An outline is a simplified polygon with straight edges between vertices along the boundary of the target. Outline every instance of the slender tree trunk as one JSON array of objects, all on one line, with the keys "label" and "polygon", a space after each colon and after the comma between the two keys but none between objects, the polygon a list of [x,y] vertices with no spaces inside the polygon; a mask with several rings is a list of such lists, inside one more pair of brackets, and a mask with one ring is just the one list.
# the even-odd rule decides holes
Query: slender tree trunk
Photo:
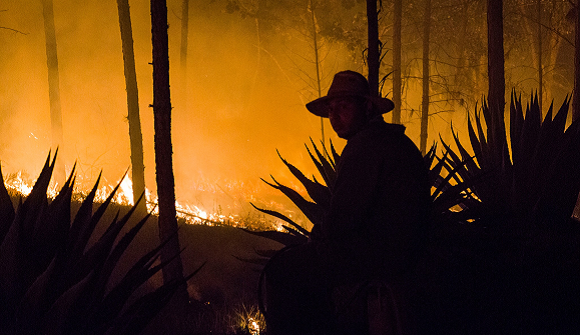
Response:
[{"label": "slender tree trunk", "polygon": [[[138,89],[137,84],[131,20],[128,0],[117,0],[118,13],[122,44],[122,49],[124,65],[124,72],[127,96],[129,134],[131,153],[132,188],[134,202],[145,192],[145,184],[142,137],[139,108]],[[146,212],[146,199],[143,199],[138,207],[140,211]]]},{"label": "slender tree trunk", "polygon": [[182,5],[182,9],[181,32],[181,37],[180,60],[180,66],[182,71],[182,75],[186,78],[187,59],[188,43],[189,9],[189,0],[183,0]]},{"label": "slender tree trunk", "polygon": [[580,119],[580,0],[576,0],[576,9],[575,32],[575,65],[574,80],[573,107],[573,121]]},{"label": "slender tree trunk", "polygon": [[[160,241],[170,240],[161,251],[161,262],[166,262],[176,255],[178,256],[162,269],[164,283],[174,280],[183,280],[183,268],[180,256],[180,246],[177,231],[178,227],[176,217],[174,181],[172,162],[171,117],[171,105],[169,81],[168,31],[166,0],[151,0],[151,9],[153,60],[153,99],[154,121],[154,143],[159,214],[158,221]],[[172,313],[184,313],[188,300],[187,286],[182,285],[174,295]]]},{"label": "slender tree trunk", "polygon": [[[457,56],[456,70],[455,74],[454,83],[459,89],[457,90],[460,91],[463,83],[465,82],[465,72],[466,60],[465,43],[458,43],[456,54]],[[462,0],[462,16],[461,27],[459,31],[459,41],[464,41],[467,35],[469,17],[468,14],[469,4],[471,0]],[[453,98],[460,98],[459,94]]]},{"label": "slender tree trunk", "polygon": [[423,85],[422,106],[421,123],[420,146],[420,150],[424,155],[427,151],[428,128],[429,108],[429,102],[430,98],[429,95],[430,87],[429,83],[430,77],[429,56],[431,21],[431,0],[426,0],[425,5],[424,19],[423,36],[423,80],[422,78]]},{"label": "slender tree trunk", "polygon": [[[59,74],[57,48],[54,19],[53,4],[53,0],[42,0],[45,33],[49,91],[50,112],[51,120],[51,139],[53,148],[59,147],[63,145],[63,130],[59,83]],[[55,168],[55,180],[60,184],[64,183],[65,177],[64,165],[62,157],[62,149]]]},{"label": "slender tree trunk", "polygon": [[402,29],[402,0],[394,0],[394,9],[393,16],[394,14],[393,31],[393,84],[393,101],[395,106],[392,112],[392,123],[401,124],[402,86],[402,63],[401,59],[402,53],[401,47]]},{"label": "slender tree trunk", "polygon": [[187,63],[188,47],[189,25],[189,0],[183,0],[182,4],[181,23],[181,34],[180,57],[180,80],[179,95],[178,100],[181,105],[180,107],[183,111],[187,109],[187,102],[188,98],[187,91]]},{"label": "slender tree trunk", "polygon": [[[504,58],[503,35],[503,0],[487,0],[487,7],[488,43],[488,102],[491,115],[492,126],[488,125],[488,129],[494,130],[491,134],[494,143],[499,146],[503,146],[505,138],[504,116],[505,96],[505,81]],[[501,147],[497,147],[495,151],[499,154],[503,151]],[[501,157],[497,157],[501,161]]]},{"label": "slender tree trunk", "polygon": [[[322,97],[321,83],[320,66],[320,62],[318,40],[317,25],[315,13],[315,9],[313,5],[312,0],[310,0],[308,8],[311,14],[312,26],[312,34],[315,57],[316,80],[318,97]],[[325,139],[324,126],[324,118],[320,117],[321,127],[321,132],[322,142],[324,143]]]},{"label": "slender tree trunk", "polygon": [[541,0],[537,0],[537,39],[538,47],[537,45],[538,51],[537,49],[538,57],[537,55],[538,63],[538,80],[539,84],[538,92],[539,104],[540,110],[542,110],[543,98],[543,71],[542,48],[543,50],[542,41],[542,14],[541,16],[542,11]]},{"label": "slender tree trunk", "polygon": [[379,51],[378,23],[377,0],[367,0],[368,37],[368,53],[367,57],[368,71],[368,77],[370,92],[373,95],[379,96],[379,74],[380,66],[379,62],[380,58]]}]

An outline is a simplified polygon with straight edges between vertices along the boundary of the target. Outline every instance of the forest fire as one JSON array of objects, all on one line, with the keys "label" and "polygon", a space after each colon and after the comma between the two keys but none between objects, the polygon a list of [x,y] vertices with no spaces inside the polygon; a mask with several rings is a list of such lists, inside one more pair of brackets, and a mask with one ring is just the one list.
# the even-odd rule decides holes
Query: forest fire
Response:
[{"label": "forest fire", "polygon": [[[269,220],[259,217],[242,217],[236,214],[226,214],[218,212],[211,212],[199,206],[180,201],[175,201],[177,217],[188,224],[196,224],[212,226],[219,226],[223,225],[227,226],[257,230],[258,229],[262,230],[273,229],[282,230],[280,223],[274,220]],[[36,180],[30,179],[27,173],[20,171],[9,175],[4,182],[8,191],[14,195],[28,196],[32,190]],[[132,182],[129,176],[125,176],[119,184],[119,187],[114,196],[111,202],[121,205],[131,206],[135,204],[132,192]],[[104,202],[116,186],[113,185],[102,185],[97,190],[95,197],[95,203]],[[145,196],[146,200],[147,210],[154,215],[158,214],[157,197],[146,189]],[[58,194],[60,187],[57,182],[51,182],[47,194],[49,198],[54,199]],[[87,190],[77,189],[75,194],[80,200],[86,196]]]},{"label": "forest fire", "polygon": [[[272,277],[302,283],[292,275],[334,268],[309,283],[343,283],[343,268],[363,279],[351,293],[335,285],[325,288],[324,311],[282,320],[297,327],[313,316],[329,316],[325,333],[363,333],[344,330],[356,324],[378,332],[407,331],[407,322],[417,321],[408,331],[429,334],[484,333],[580,333],[580,284],[580,38],[580,0],[393,1],[359,0],[219,0],[192,2],[188,0],[114,1],[6,0],[0,8],[0,157],[5,187],[0,190],[0,324],[11,334],[261,334],[277,332]],[[425,164],[417,154],[410,170],[400,157],[373,159],[373,154],[387,148],[369,142],[370,154],[356,161],[349,177],[349,145],[364,127],[381,124],[372,102],[386,97],[394,103],[384,118],[419,147]],[[336,123],[306,106],[331,91],[332,76],[347,69],[365,77],[364,89],[344,91],[361,121],[345,136],[336,136]],[[310,260],[293,251],[274,258],[279,249],[310,242],[316,248]],[[316,294],[290,295],[300,311],[308,311],[307,302],[316,300]],[[358,174],[365,178],[380,176],[378,183],[340,183]],[[259,309],[264,277],[269,330]],[[48,160],[35,181],[47,151],[57,149],[59,159]],[[302,268],[275,264],[295,256]],[[429,168],[430,198],[427,193],[424,165]],[[67,172],[75,176],[73,186],[63,183]],[[334,143],[332,150],[317,150],[318,144]],[[128,210],[143,193],[142,206]],[[129,213],[120,220],[110,218],[120,211]],[[143,218],[145,210],[153,215],[151,225]],[[390,310],[398,315],[382,325]],[[341,303],[340,295],[350,299],[351,307]],[[141,216],[134,225],[130,213]],[[97,179],[96,194],[89,193]]]}]

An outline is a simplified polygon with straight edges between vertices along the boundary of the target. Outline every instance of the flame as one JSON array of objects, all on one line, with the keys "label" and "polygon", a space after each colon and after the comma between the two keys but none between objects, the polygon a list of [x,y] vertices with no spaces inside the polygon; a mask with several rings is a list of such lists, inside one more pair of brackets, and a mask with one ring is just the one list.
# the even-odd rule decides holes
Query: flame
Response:
[{"label": "flame", "polygon": [[[211,212],[206,209],[196,205],[176,201],[176,212],[178,217],[188,224],[200,224],[212,226],[219,226],[223,225],[256,230],[262,230],[275,229],[279,231],[284,231],[283,225],[280,221],[261,217],[249,219],[238,214],[225,214],[221,212],[221,206],[217,212]],[[5,181],[5,185],[10,192],[14,194],[19,194],[25,197],[30,194],[36,181],[28,177],[25,172],[20,171],[8,176]],[[119,183],[119,188],[112,198],[112,202],[123,205],[130,206],[134,205],[134,200],[132,192],[132,182],[129,176],[125,176]],[[158,214],[158,202],[156,196],[146,189],[145,192],[145,198],[147,210],[153,214]],[[97,189],[95,197],[95,202],[104,202],[115,188],[111,185],[103,185]],[[56,197],[60,189],[56,182],[52,182],[47,191],[47,196],[52,199]],[[271,208],[280,209],[280,205],[273,202],[267,205]],[[81,194],[83,199],[87,192],[77,190],[75,194]],[[248,198],[253,199],[251,194]],[[292,213],[287,216],[292,217]],[[207,188],[207,185],[201,187]]]},{"label": "flame", "polygon": [[253,318],[249,318],[247,321],[248,327],[248,331],[253,335],[259,335],[260,333],[260,326],[258,322],[254,319]]},{"label": "flame", "polygon": [[24,196],[28,196],[31,192],[33,187],[32,188],[33,183],[31,184],[25,180],[22,176],[22,171],[20,171],[15,174],[10,175],[5,183],[7,189],[13,192],[21,194]]},{"label": "flame", "polygon": [[121,182],[120,185],[120,191],[119,193],[125,197],[128,204],[130,205],[134,205],[134,201],[132,187],[133,187],[132,182],[129,176],[125,176]]}]

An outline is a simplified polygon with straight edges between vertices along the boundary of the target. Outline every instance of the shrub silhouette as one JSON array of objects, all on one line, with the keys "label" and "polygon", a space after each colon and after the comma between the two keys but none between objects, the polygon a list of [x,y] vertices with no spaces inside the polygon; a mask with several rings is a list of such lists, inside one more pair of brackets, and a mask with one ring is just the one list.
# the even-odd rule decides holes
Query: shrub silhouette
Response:
[{"label": "shrub silhouette", "polygon": [[[580,332],[580,322],[577,317],[580,307],[580,224],[571,217],[580,189],[580,122],[574,122],[566,128],[569,100],[565,100],[554,117],[552,104],[543,120],[537,97],[533,96],[524,113],[521,98],[511,93],[509,135],[506,131],[506,119],[492,117],[503,114],[491,110],[484,102],[482,109],[486,130],[479,114],[474,115],[475,126],[469,119],[468,130],[473,156],[453,132],[456,150],[442,140],[443,154],[437,157],[435,144],[424,158],[429,169],[432,188],[431,226],[428,251],[418,272],[423,290],[421,317],[425,333],[434,334],[478,333],[483,334],[499,333],[564,334]],[[293,190],[272,179],[268,184],[284,193],[314,223],[320,222],[330,201],[332,182],[336,176],[335,168],[340,158],[331,143],[330,155],[323,143],[320,149],[311,141],[313,149],[306,148],[326,184],[305,177],[302,172],[282,158],[283,162],[303,185],[312,201],[306,199]],[[309,232],[279,212],[257,208],[262,212],[278,217],[287,223],[286,232],[251,232],[278,241],[285,245],[305,243]],[[264,264],[275,251],[260,250],[258,258],[245,261]]]},{"label": "shrub silhouette", "polygon": [[100,176],[93,188],[81,204],[73,220],[71,220],[71,199],[74,182],[74,170],[56,197],[50,202],[46,194],[57,154],[50,163],[50,154],[31,192],[24,201],[20,200],[15,211],[4,183],[0,183],[0,320],[3,334],[136,334],[165,306],[180,282],[169,282],[151,292],[126,302],[137,289],[166,264],[154,264],[164,243],[156,247],[136,261],[115,286],[109,288],[112,273],[123,253],[151,215],[146,216],[118,238],[121,231],[127,224],[136,207],[132,207],[121,219],[118,212],[104,233],[91,245],[89,240],[119,186],[115,188],[104,202],[93,213],[93,204]]}]

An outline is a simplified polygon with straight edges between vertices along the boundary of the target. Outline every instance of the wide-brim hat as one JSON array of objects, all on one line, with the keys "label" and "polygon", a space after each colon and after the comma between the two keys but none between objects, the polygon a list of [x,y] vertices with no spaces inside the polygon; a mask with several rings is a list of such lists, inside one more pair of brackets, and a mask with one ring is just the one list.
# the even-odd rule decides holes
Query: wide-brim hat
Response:
[{"label": "wide-brim hat", "polygon": [[352,96],[365,98],[376,106],[371,110],[377,115],[387,113],[394,109],[394,103],[389,99],[371,95],[367,79],[360,73],[352,71],[343,71],[336,74],[326,96],[321,97],[306,104],[306,108],[315,115],[322,117],[328,117],[328,102],[333,99]]}]

